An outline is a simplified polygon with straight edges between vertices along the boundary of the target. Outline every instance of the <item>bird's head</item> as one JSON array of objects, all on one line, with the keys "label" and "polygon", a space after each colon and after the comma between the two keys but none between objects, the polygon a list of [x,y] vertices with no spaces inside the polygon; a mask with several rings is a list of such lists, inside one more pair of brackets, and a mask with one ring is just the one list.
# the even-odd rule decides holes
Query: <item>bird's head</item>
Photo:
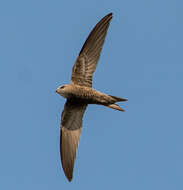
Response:
[{"label": "bird's head", "polygon": [[56,91],[56,93],[57,93],[66,98],[67,98],[68,95],[69,85],[62,85],[64,86],[59,86]]}]

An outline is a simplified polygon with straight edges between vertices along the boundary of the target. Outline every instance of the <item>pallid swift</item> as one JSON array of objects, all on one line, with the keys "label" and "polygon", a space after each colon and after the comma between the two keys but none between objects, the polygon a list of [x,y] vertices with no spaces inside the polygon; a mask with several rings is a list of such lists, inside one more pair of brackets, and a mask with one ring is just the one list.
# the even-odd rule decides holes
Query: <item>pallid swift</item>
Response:
[{"label": "pallid swift", "polygon": [[60,151],[62,166],[65,174],[69,181],[71,181],[73,177],[74,164],[78,147],[79,142],[82,129],[82,122],[84,114],[88,104],[96,104],[106,106],[116,110],[123,111],[125,110],[115,103],[118,102],[127,101],[127,99],[109,95],[103,93],[96,90],[92,87],[92,80],[93,74],[96,69],[97,65],[100,55],[105,39],[109,25],[112,18],[112,12],[100,20],[89,35],[83,46],[75,63],[72,70],[71,84],[64,85],[59,87],[56,92],[62,96],[67,99],[62,114],[61,123],[60,146]]}]

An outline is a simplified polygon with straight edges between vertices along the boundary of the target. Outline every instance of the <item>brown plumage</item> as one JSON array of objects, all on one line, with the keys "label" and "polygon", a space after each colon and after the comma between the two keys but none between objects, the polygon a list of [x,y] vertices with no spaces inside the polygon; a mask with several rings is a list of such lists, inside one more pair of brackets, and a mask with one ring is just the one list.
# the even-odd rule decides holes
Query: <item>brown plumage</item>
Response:
[{"label": "brown plumage", "polygon": [[106,106],[116,110],[123,111],[125,110],[115,103],[128,100],[127,99],[109,95],[103,93],[96,90],[92,88],[92,83],[93,73],[95,72],[100,55],[105,39],[110,22],[112,18],[112,13],[107,15],[97,24],[89,35],[83,46],[75,63],[72,70],[71,84],[65,85],[58,88],[56,92],[67,99],[64,109],[62,113],[61,125],[60,142],[60,149],[62,165],[65,174],[69,181],[71,181],[73,177],[74,164],[76,156],[81,133],[82,129],[82,122],[84,114],[88,104],[96,104]]},{"label": "brown plumage", "polygon": [[89,35],[83,46],[81,50],[74,66],[73,65],[72,73],[72,77],[71,79],[72,83],[83,86],[92,87],[92,80],[93,74],[97,66],[98,60],[99,60],[102,49],[109,25],[112,18],[112,13],[111,13],[106,16],[97,24]]}]

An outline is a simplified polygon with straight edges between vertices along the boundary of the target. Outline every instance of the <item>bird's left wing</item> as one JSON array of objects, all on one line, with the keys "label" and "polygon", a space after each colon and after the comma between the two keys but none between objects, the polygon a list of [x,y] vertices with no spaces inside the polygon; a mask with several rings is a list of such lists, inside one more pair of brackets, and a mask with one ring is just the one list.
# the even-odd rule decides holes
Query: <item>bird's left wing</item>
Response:
[{"label": "bird's left wing", "polygon": [[92,87],[92,78],[97,66],[98,60],[99,60],[102,49],[110,22],[112,18],[112,13],[110,13],[100,20],[91,32],[88,37],[84,44],[74,65],[72,71],[72,77],[71,79],[72,83],[83,86]]},{"label": "bird's left wing", "polygon": [[68,100],[67,101],[64,108],[64,109],[62,113],[61,127],[60,142],[60,150],[62,166],[65,174],[69,181],[71,181],[73,176],[73,174],[74,164],[77,152],[79,142],[82,129],[82,124],[83,116],[87,106],[87,104],[84,104]]}]

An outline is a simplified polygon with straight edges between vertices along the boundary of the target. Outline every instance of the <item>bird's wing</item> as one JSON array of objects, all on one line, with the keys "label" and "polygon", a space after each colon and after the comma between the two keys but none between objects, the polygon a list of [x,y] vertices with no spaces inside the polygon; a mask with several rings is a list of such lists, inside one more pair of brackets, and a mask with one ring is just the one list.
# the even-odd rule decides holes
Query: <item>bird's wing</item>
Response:
[{"label": "bird's wing", "polygon": [[75,84],[83,86],[92,87],[92,80],[93,74],[96,69],[98,60],[99,60],[100,55],[105,39],[109,25],[112,18],[112,13],[110,13],[100,20],[89,35],[83,46],[75,63],[72,70],[72,75],[71,82]]},{"label": "bird's wing", "polygon": [[87,106],[87,104],[84,104],[72,101],[67,100],[64,109],[62,113],[61,125],[60,142],[60,150],[62,166],[65,174],[69,181],[71,181],[73,176],[74,163],[75,161],[77,151],[81,133],[82,129],[82,124],[83,116]]}]

